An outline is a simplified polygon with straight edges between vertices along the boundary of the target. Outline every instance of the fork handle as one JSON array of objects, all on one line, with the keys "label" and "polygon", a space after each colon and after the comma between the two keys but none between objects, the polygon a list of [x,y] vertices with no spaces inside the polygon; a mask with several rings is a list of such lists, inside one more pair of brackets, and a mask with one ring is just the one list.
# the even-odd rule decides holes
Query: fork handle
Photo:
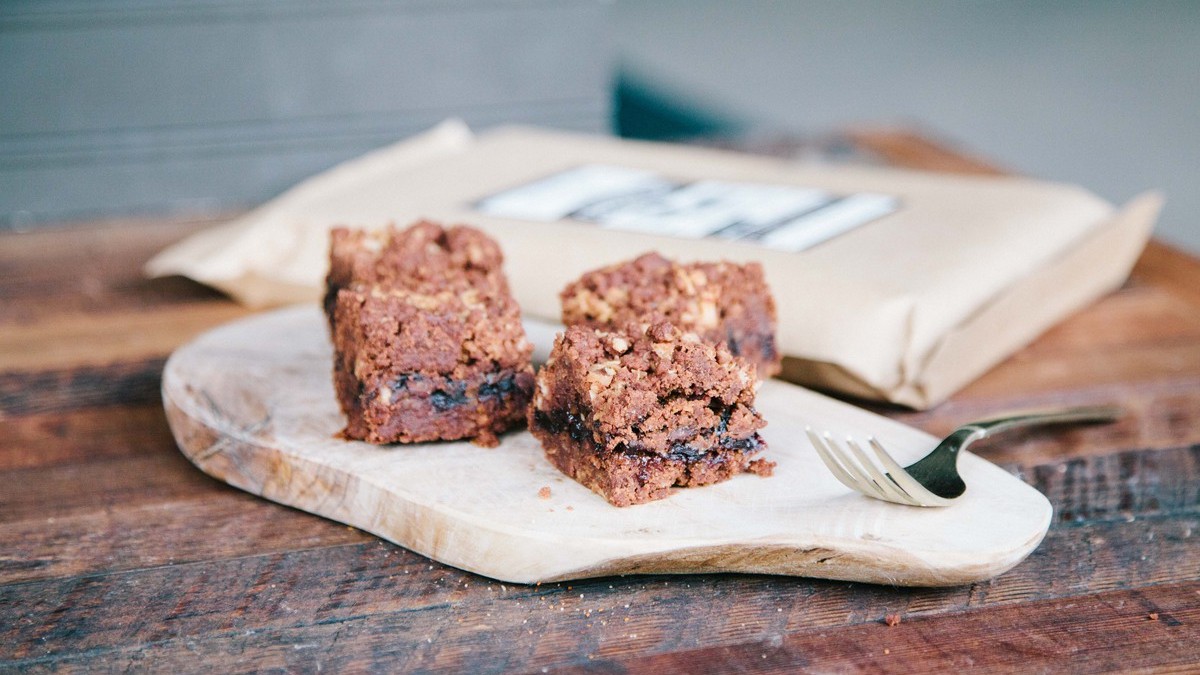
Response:
[{"label": "fork handle", "polygon": [[977,438],[982,438],[1013,429],[1034,426],[1054,424],[1112,422],[1122,417],[1122,410],[1114,406],[1084,406],[1050,411],[1021,414],[972,423],[963,428],[976,430]]}]

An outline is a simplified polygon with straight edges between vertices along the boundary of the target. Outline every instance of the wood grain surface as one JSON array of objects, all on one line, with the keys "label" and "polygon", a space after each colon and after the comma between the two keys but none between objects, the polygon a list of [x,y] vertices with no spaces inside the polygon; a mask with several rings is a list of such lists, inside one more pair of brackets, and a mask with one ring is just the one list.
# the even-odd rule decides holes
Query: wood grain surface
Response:
[{"label": "wood grain surface", "polygon": [[[146,281],[139,267],[154,252],[207,222],[131,221],[90,224],[55,231],[0,235],[0,669],[30,671],[123,671],[364,670],[537,671],[548,668],[625,672],[679,670],[915,672],[973,667],[980,671],[1196,671],[1200,663],[1200,261],[1159,243],[1151,243],[1126,287],[1067,320],[935,410],[918,413],[875,407],[884,414],[939,435],[965,420],[1018,407],[1117,402],[1130,412],[1118,425],[1010,437],[976,451],[1044,492],[1054,506],[1054,522],[1042,545],[1019,567],[989,582],[939,589],[919,589],[757,575],[639,576],[525,586],[506,585],[449,568],[350,528],[254,497],[204,476],[175,447],[158,399],[159,373],[169,352],[196,333],[247,313],[208,290],[180,279]],[[987,171],[992,169],[913,134],[852,133],[853,142],[893,163],[938,170]]]}]

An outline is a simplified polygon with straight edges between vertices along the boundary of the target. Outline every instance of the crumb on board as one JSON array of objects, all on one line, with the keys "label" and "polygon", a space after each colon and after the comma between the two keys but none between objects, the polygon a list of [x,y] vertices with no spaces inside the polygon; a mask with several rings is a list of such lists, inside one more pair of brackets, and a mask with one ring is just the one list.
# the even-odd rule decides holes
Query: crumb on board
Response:
[{"label": "crumb on board", "polygon": [[1156,621],[1160,618],[1157,612],[1152,612],[1148,614],[1148,619],[1152,621]]},{"label": "crumb on board", "polygon": [[539,498],[544,499],[548,499],[553,495],[549,486],[542,486],[537,493]]},{"label": "crumb on board", "polygon": [[752,473],[764,478],[772,476],[777,463],[760,458],[750,462],[747,468],[748,473]]},{"label": "crumb on board", "polygon": [[901,623],[901,618],[899,614],[886,614],[884,621],[888,627],[892,627],[897,625]]}]

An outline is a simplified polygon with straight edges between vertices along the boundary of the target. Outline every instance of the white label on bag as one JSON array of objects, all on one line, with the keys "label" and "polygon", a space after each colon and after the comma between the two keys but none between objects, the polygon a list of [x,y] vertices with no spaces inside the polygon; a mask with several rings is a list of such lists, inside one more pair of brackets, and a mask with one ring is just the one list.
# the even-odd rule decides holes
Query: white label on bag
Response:
[{"label": "white label on bag", "polygon": [[686,183],[672,181],[651,171],[597,164],[576,167],[484,198],[474,205],[480,212],[501,217],[549,222],[566,219],[590,223],[616,230],[689,238],[713,238],[751,242],[777,250],[802,251],[898,210],[898,200],[892,196],[868,192],[840,196],[822,190],[788,186],[709,180]]}]

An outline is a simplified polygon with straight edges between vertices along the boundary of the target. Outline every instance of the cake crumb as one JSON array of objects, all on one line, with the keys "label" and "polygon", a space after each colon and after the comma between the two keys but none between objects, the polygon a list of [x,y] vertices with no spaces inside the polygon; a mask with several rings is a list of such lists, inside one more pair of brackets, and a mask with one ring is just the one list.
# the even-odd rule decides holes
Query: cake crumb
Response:
[{"label": "cake crumb", "polygon": [[888,627],[893,627],[901,623],[901,618],[899,614],[889,614],[885,616],[884,621]]},{"label": "cake crumb", "polygon": [[1160,618],[1157,612],[1152,612],[1148,614],[1148,619],[1152,621],[1156,621]]},{"label": "cake crumb", "polygon": [[752,473],[761,477],[771,477],[777,464],[776,462],[760,458],[750,462],[747,467],[747,472]]},{"label": "cake crumb", "polygon": [[884,651],[884,655],[890,655],[890,650],[889,648],[885,648]]},{"label": "cake crumb", "polygon": [[551,490],[549,486],[542,486],[537,493],[539,498],[543,499],[547,499],[551,498],[552,494]]}]

